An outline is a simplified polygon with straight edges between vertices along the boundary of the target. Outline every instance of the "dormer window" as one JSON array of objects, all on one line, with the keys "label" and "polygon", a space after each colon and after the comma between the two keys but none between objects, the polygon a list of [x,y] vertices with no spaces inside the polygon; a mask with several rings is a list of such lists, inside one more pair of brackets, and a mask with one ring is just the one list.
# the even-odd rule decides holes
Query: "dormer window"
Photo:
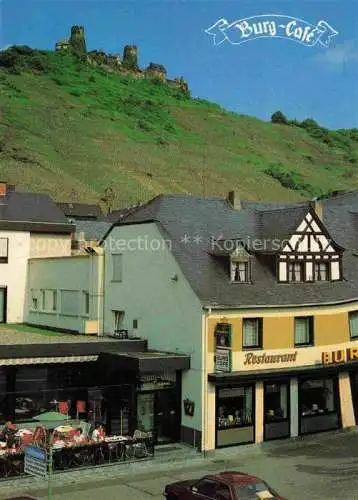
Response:
[{"label": "dormer window", "polygon": [[249,262],[247,261],[231,261],[231,281],[236,282],[248,282],[249,280]]},{"label": "dormer window", "polygon": [[316,262],[314,263],[315,277],[315,281],[328,281],[329,279],[329,267],[328,262]]},{"label": "dormer window", "polygon": [[303,262],[289,262],[288,265],[288,281],[293,282],[299,282],[303,281]]}]

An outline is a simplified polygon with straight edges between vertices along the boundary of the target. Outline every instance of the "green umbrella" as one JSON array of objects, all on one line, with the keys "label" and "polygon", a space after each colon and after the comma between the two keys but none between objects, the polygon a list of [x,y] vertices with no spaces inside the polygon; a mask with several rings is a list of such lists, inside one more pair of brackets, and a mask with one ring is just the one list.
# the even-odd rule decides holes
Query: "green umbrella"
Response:
[{"label": "green umbrella", "polygon": [[34,420],[45,423],[48,422],[60,422],[68,420],[69,418],[68,416],[58,412],[50,411],[38,415],[32,418]]}]

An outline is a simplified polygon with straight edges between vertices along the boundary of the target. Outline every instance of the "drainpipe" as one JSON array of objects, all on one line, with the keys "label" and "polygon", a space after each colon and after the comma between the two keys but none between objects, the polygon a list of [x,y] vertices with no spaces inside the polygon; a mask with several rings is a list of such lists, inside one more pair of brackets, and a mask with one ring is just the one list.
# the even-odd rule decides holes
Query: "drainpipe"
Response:
[{"label": "drainpipe", "polygon": [[[206,434],[208,427],[208,392],[207,371],[207,367],[208,345],[208,317],[211,313],[211,307],[209,307],[207,313],[205,313],[204,343],[205,348],[204,353],[204,361],[203,365],[204,377],[204,382],[203,386],[204,392],[204,424],[203,428],[204,432],[204,445],[206,449]],[[207,451],[205,448],[203,454],[205,459],[207,456]]]}]

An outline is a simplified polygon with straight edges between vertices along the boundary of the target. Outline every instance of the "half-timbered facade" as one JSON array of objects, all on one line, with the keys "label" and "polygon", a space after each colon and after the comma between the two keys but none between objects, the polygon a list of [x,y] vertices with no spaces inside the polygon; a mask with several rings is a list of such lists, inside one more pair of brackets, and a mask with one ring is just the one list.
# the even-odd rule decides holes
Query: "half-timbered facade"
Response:
[{"label": "half-timbered facade", "polygon": [[278,278],[280,282],[292,282],[336,281],[343,279],[342,270],[342,256],[343,248],[334,242],[322,223],[312,210],[310,210],[287,242],[284,242],[282,250],[278,253]]}]

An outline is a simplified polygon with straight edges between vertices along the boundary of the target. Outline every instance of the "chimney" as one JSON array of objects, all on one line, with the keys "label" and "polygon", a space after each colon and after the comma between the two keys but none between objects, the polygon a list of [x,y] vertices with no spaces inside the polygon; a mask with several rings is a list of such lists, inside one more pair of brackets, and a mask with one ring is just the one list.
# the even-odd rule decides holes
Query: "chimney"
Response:
[{"label": "chimney", "polygon": [[313,201],[313,207],[315,212],[319,219],[323,222],[323,200],[315,198]]},{"label": "chimney", "polygon": [[7,194],[8,190],[8,185],[6,181],[0,181],[0,197],[5,196]]},{"label": "chimney", "polygon": [[242,206],[240,200],[235,192],[236,191],[229,191],[227,197],[227,201],[229,202],[233,209],[237,210],[241,210],[242,208]]}]

